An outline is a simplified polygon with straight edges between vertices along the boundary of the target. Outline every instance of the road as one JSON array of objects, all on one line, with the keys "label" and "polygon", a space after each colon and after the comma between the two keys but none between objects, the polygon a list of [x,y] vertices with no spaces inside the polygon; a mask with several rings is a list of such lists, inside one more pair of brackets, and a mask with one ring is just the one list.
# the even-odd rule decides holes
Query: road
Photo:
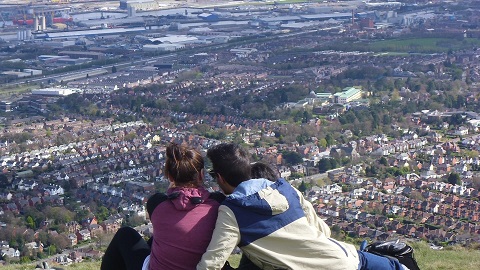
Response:
[{"label": "road", "polygon": [[165,55],[147,58],[131,61],[120,63],[106,65],[99,67],[84,69],[76,71],[62,73],[42,76],[42,77],[27,78],[23,78],[11,83],[4,84],[4,86],[10,87],[11,86],[18,86],[27,83],[32,84],[47,83],[63,77],[72,76],[82,75],[102,70],[106,70],[111,71],[112,66],[116,66],[118,68],[123,68],[131,66],[139,65],[140,64],[144,64],[148,61],[156,61],[160,60],[164,58],[172,57],[178,55],[175,53]]},{"label": "road", "polygon": [[[60,73],[59,74],[45,75],[41,77],[25,78],[19,79],[14,82],[4,84],[5,87],[19,86],[23,84],[34,84],[47,83],[66,76],[80,76],[104,69],[108,70],[110,72],[112,67],[115,66],[120,69],[137,65],[145,64],[149,62],[153,62],[161,60],[165,58],[175,57],[179,54],[184,54],[195,53],[202,50],[215,51],[242,44],[247,44],[260,41],[257,39],[249,39],[240,41],[220,44],[212,44],[176,52],[162,55],[160,56],[148,57],[132,61],[130,60],[113,64],[106,65],[98,67],[84,69],[76,71]],[[312,34],[316,32],[329,29],[317,29],[313,30],[309,30],[290,33],[284,33],[276,34],[260,38],[263,43],[269,40],[275,40],[285,38],[290,38],[295,36]]]}]

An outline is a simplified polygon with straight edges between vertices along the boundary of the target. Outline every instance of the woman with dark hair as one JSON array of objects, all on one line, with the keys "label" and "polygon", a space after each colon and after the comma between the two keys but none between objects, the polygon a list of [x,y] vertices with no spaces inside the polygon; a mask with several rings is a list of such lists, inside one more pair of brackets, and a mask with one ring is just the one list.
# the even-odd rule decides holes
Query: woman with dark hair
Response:
[{"label": "woman with dark hair", "polygon": [[166,150],[165,174],[171,184],[166,194],[157,193],[150,198],[147,203],[147,208],[153,227],[153,239],[151,243],[151,249],[142,237],[132,228],[121,228],[115,235],[106,251],[102,261],[101,269],[152,270],[167,270],[194,269],[209,244],[214,229],[220,203],[202,186],[204,178],[204,160],[199,151],[172,143]]},{"label": "woman with dark hair", "polygon": [[251,178],[253,179],[257,179],[264,178],[273,182],[277,181],[279,177],[277,172],[270,166],[264,163],[260,162],[256,162],[251,165]]}]

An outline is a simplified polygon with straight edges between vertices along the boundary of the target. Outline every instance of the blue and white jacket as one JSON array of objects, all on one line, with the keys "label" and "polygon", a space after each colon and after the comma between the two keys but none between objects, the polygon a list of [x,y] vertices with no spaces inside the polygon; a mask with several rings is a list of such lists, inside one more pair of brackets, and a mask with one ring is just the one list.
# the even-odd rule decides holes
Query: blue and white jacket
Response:
[{"label": "blue and white jacket", "polygon": [[237,245],[241,248],[243,253],[254,263],[262,269],[272,269],[315,270],[323,269],[334,270],[358,270],[359,261],[357,252],[354,246],[330,238],[330,229],[316,214],[312,204],[306,201],[300,192],[283,179],[273,182],[263,179],[253,179],[242,183],[224,201],[220,207],[215,229],[210,243],[200,262],[197,266],[197,270],[212,269],[221,269],[233,250]]}]

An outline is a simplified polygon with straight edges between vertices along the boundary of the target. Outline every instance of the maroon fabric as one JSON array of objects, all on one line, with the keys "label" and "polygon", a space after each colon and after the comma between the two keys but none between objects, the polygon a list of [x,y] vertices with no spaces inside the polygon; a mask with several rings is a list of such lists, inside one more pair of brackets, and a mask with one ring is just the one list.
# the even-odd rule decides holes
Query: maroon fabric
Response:
[{"label": "maroon fabric", "polygon": [[[167,194],[178,192],[178,197],[171,199],[159,204],[154,210],[151,218],[154,233],[149,266],[149,270],[182,270],[180,269],[190,270],[195,269],[203,254],[206,250],[212,236],[216,221],[220,204],[216,201],[209,198],[209,192],[203,188],[176,188],[168,190]],[[201,199],[202,203],[198,203]]]}]

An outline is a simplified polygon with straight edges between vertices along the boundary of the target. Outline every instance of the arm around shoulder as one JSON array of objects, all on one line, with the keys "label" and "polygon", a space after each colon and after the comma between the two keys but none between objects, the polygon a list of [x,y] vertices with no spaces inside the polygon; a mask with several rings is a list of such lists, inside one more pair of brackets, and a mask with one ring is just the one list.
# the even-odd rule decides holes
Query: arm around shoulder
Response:
[{"label": "arm around shoulder", "polygon": [[219,209],[219,213],[210,243],[206,251],[197,265],[197,270],[220,270],[228,259],[233,250],[238,244],[240,240],[240,233],[236,219],[232,211],[228,207],[221,205]]}]

